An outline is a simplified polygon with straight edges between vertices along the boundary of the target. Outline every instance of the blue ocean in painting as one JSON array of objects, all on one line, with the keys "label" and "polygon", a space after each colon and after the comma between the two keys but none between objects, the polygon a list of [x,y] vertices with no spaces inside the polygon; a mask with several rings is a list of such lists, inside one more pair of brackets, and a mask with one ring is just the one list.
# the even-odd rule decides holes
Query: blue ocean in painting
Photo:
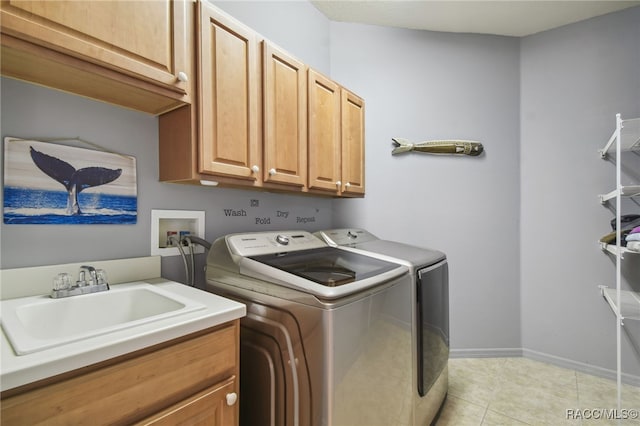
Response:
[{"label": "blue ocean in painting", "polygon": [[112,195],[103,193],[81,192],[78,196],[78,201],[82,213],[78,215],[67,215],[67,209],[68,191],[54,191],[12,187],[4,187],[4,224],[135,224],[137,219],[137,196]]}]

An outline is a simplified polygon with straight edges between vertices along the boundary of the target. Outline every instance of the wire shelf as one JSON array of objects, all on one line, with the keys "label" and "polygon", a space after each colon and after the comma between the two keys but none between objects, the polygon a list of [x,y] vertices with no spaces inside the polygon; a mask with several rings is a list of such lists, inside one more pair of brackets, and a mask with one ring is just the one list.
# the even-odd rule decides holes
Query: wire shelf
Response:
[{"label": "wire shelf", "polygon": [[600,286],[602,294],[615,314],[618,314],[618,306],[620,306],[620,314],[623,319],[634,320],[640,320],[640,293],[632,291],[622,290],[620,292],[620,304],[618,304],[616,289],[604,286]]}]

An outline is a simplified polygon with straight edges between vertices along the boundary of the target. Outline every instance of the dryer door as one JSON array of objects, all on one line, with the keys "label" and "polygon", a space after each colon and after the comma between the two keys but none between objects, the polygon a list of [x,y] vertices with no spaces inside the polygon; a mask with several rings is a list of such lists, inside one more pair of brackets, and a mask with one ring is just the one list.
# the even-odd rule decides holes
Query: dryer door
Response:
[{"label": "dryer door", "polygon": [[420,396],[425,396],[436,380],[447,365],[449,354],[449,305],[448,282],[448,265],[446,259],[444,261],[418,271],[417,276],[417,298],[418,328],[417,332],[418,354],[418,391]]}]

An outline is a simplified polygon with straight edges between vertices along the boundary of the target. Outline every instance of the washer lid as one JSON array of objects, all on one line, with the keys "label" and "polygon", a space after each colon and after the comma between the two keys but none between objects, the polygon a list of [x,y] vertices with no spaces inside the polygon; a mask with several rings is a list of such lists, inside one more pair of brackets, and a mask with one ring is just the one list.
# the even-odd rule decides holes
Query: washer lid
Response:
[{"label": "washer lid", "polygon": [[377,240],[356,244],[350,247],[356,248],[371,255],[380,255],[385,256],[385,259],[394,261],[401,261],[400,263],[418,267],[426,266],[434,264],[446,258],[446,256],[443,252],[436,250],[418,247],[393,241],[383,240]]},{"label": "washer lid", "polygon": [[408,268],[404,266],[362,254],[347,251],[331,247],[323,247],[306,250],[302,250],[245,257],[241,258],[239,262],[241,274],[308,293],[323,299],[334,299],[375,287],[408,273]]},{"label": "washer lid", "polygon": [[331,247],[323,247],[314,249],[249,257],[252,259],[278,269],[312,281],[327,287],[336,287],[379,275],[397,268],[397,264],[351,252],[342,251]]},{"label": "washer lid", "polygon": [[443,252],[433,249],[418,247],[403,243],[380,239],[366,230],[354,228],[346,228],[321,231],[315,234],[326,242],[331,246],[337,246],[352,249],[356,252],[365,254],[393,262],[400,263],[407,266],[420,267],[434,264],[446,258],[446,256]]}]

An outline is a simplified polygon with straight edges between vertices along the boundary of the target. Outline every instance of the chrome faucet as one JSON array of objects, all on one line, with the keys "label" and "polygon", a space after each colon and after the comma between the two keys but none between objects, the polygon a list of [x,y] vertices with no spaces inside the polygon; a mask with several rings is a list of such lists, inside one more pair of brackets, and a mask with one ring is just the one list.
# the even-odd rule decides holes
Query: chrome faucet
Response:
[{"label": "chrome faucet", "polygon": [[[79,288],[87,285],[91,286],[92,285],[97,285],[98,283],[97,275],[95,267],[83,265],[85,266],[81,266],[78,276],[78,280],[76,284]],[[87,280],[87,272],[90,278]]]},{"label": "chrome faucet", "polygon": [[68,273],[60,273],[54,280],[54,287],[51,293],[51,298],[61,298],[84,294],[106,291],[110,289],[105,271],[100,269],[96,270],[93,266],[82,265],[78,273],[78,279],[73,285]]}]

